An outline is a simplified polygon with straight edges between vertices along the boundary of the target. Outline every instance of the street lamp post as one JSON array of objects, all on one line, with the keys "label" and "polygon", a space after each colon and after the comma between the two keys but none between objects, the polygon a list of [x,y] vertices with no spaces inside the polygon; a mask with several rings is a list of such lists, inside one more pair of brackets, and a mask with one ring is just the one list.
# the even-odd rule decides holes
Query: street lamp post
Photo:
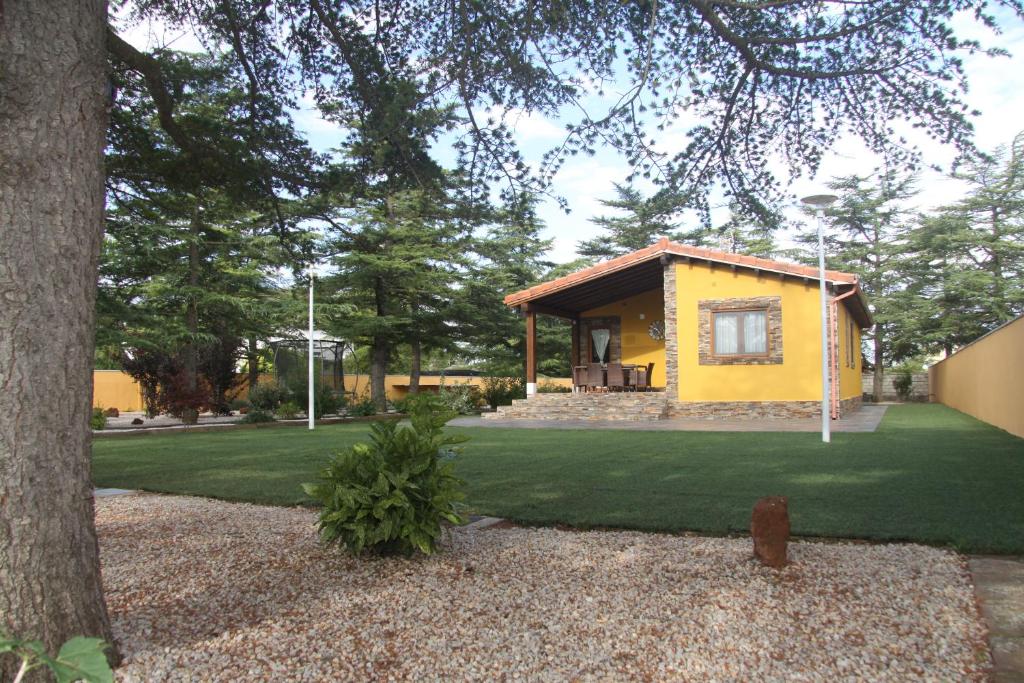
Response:
[{"label": "street lamp post", "polygon": [[830,395],[830,379],[828,365],[828,336],[827,327],[828,323],[825,260],[823,234],[823,221],[825,208],[832,205],[838,198],[833,195],[811,195],[801,200],[804,204],[814,208],[817,221],[819,280],[821,327],[821,360],[822,380],[821,425],[822,440],[825,444],[830,442],[830,408],[828,404]]},{"label": "street lamp post", "polygon": [[314,416],[315,412],[314,355],[314,322],[313,313],[314,291],[314,264],[311,263],[309,269],[309,291],[308,316],[308,430],[314,430],[315,422]]}]

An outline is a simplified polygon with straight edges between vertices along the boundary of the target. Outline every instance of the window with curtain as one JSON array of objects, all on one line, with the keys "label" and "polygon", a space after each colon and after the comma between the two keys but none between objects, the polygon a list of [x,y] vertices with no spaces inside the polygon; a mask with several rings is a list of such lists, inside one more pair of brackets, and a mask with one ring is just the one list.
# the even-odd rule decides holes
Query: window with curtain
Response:
[{"label": "window with curtain", "polygon": [[748,311],[716,311],[712,313],[713,338],[713,349],[714,355],[726,356],[735,355],[768,355],[767,326],[767,310],[750,310]]},{"label": "window with curtain", "polygon": [[591,330],[591,362],[600,363],[608,363],[608,353],[610,338],[610,329],[600,328]]}]

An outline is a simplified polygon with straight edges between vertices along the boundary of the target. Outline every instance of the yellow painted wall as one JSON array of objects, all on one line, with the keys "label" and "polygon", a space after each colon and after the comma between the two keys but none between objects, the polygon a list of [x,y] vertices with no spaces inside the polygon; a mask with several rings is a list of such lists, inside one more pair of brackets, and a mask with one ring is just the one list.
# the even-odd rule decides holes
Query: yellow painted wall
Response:
[{"label": "yellow painted wall", "polygon": [[[712,268],[706,263],[676,263],[677,321],[679,341],[679,399],[683,401],[776,401],[821,400],[820,304],[817,282],[791,278],[781,279],[777,274],[763,273],[759,276],[745,269]],[[756,296],[781,296],[783,323],[783,363],[772,365],[698,365],[698,301],[710,299],[746,298]]]},{"label": "yellow painted wall", "polygon": [[[93,405],[105,408],[114,407],[123,412],[140,412],[145,410],[139,386],[130,375],[116,370],[95,370],[94,377]],[[385,380],[386,392],[389,399],[395,400],[406,396],[409,379],[408,375],[386,375]],[[369,375],[346,374],[345,378],[347,391],[356,393],[361,396],[369,396]],[[484,377],[445,377],[445,385],[469,384],[481,387]],[[441,378],[436,376],[421,377],[420,385],[422,389],[429,391],[436,390],[440,383]],[[571,388],[572,383],[570,378],[547,378],[541,377],[538,384],[543,385],[549,383]],[[260,382],[273,382],[273,375],[261,375]],[[246,394],[246,389],[242,388],[239,393]]]},{"label": "yellow painted wall", "polygon": [[935,400],[1007,431],[1019,437],[1024,437],[1024,317],[1021,317],[960,350],[929,368],[930,392]]},{"label": "yellow painted wall", "polygon": [[849,367],[846,362],[848,344],[846,330],[852,318],[843,301],[838,303],[838,345],[840,398],[845,399],[852,398],[862,395],[861,340],[861,331],[859,325],[854,324],[853,335],[853,368]]},{"label": "yellow painted wall", "polygon": [[144,410],[141,389],[137,382],[129,375],[118,370],[95,370],[93,374],[93,405],[105,408],[116,408],[120,411],[127,412],[135,412]]},{"label": "yellow painted wall", "polygon": [[[651,386],[664,387],[666,383],[665,366],[665,347],[664,340],[654,341],[649,334],[649,326],[653,321],[664,320],[664,298],[663,289],[652,290],[597,308],[580,313],[580,318],[608,316],[620,316],[621,332],[622,363],[644,365],[655,362]],[[581,340],[581,344],[586,344],[588,340]]]}]

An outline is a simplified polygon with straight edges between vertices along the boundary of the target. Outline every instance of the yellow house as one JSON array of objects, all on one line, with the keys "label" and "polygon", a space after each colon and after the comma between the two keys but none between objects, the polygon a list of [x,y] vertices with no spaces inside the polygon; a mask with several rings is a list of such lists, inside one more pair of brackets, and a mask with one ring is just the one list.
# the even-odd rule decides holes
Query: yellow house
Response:
[{"label": "yellow house", "polygon": [[[535,319],[538,314],[562,317],[572,322],[572,359],[581,376],[599,364],[606,372],[621,365],[640,373],[657,392],[629,392],[629,380],[619,402],[607,404],[626,418],[681,416],[788,417],[821,415],[822,391],[821,324],[818,272],[816,268],[677,244],[664,239],[654,245],[505,297],[505,303],[522,311],[526,320],[528,399],[498,417],[617,417],[593,411],[584,401],[600,401],[611,392],[586,390],[585,382],[577,378],[579,410],[555,407],[555,396],[536,395]],[[861,399],[861,332],[874,324],[855,275],[827,270],[829,371],[832,382],[830,404],[833,418],[859,407]],[[529,408],[532,400],[537,408],[547,402],[545,414]]]}]

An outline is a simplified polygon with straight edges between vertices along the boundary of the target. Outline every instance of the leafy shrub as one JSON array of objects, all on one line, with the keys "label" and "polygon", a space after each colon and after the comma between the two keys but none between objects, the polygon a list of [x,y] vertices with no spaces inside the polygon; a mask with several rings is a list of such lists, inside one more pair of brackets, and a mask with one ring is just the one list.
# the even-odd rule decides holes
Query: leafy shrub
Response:
[{"label": "leafy shrub", "polygon": [[275,414],[282,419],[295,419],[300,411],[300,406],[293,401],[287,401],[283,403],[276,409]]},{"label": "leafy shrub", "polygon": [[439,387],[438,398],[447,409],[461,415],[469,414],[477,412],[481,396],[478,388],[468,384],[456,384],[448,386],[444,385]]},{"label": "leafy shrub", "polygon": [[907,366],[902,366],[897,368],[893,383],[894,388],[897,394],[902,401],[906,401],[910,399],[913,389],[913,369]]},{"label": "leafy shrub", "polygon": [[268,383],[260,383],[250,389],[249,396],[249,402],[252,408],[256,411],[274,411],[283,403],[290,399],[290,394],[287,388],[279,386],[275,383],[270,382]]},{"label": "leafy shrub", "polygon": [[100,407],[93,407],[90,422],[90,426],[92,430],[101,430],[105,429],[107,419],[104,408]]},{"label": "leafy shrub", "polygon": [[255,409],[249,411],[240,422],[247,423],[267,423],[276,421],[274,415],[268,411],[260,409]]},{"label": "leafy shrub", "polygon": [[[113,673],[106,658],[105,651],[109,646],[101,639],[78,636],[72,638],[63,644],[55,658],[48,655],[42,642],[34,640],[30,641],[11,638],[0,634],[0,655],[12,653],[21,659],[20,671],[15,680],[20,681],[24,675],[42,666],[49,669],[58,683],[70,683],[74,681],[83,681],[87,683],[105,683],[113,681]],[[33,674],[32,680],[44,678]]]},{"label": "leafy shrub", "polygon": [[369,443],[361,443],[337,454],[321,472],[319,483],[303,484],[304,492],[323,504],[318,525],[323,542],[341,544],[357,556],[367,549],[384,554],[395,553],[410,555],[417,551],[430,555],[436,552],[444,519],[453,524],[463,524],[467,521],[458,513],[458,503],[463,497],[460,488],[463,482],[453,475],[450,455],[465,438],[443,435],[443,425],[454,416],[436,397],[424,394],[410,399],[411,428],[393,421],[373,423]]},{"label": "leafy shrub", "polygon": [[409,403],[412,396],[406,396],[406,397],[393,401],[390,405],[396,412],[405,414],[409,412]]},{"label": "leafy shrub", "polygon": [[547,380],[538,384],[537,391],[539,393],[571,393],[571,388],[567,386],[561,385]]},{"label": "leafy shrub", "polygon": [[234,411],[237,411],[243,408],[248,408],[252,406],[248,400],[239,398],[235,398],[229,402],[229,408]]},{"label": "leafy shrub", "polygon": [[503,405],[510,405],[513,399],[520,398],[525,398],[525,382],[523,378],[487,377],[483,379],[482,394],[489,406],[496,407]]},{"label": "leafy shrub", "polygon": [[[319,380],[315,380],[314,416],[317,420],[325,415],[337,413],[345,404],[345,399],[337,394],[328,386],[322,384]],[[293,399],[303,412],[308,411],[308,382],[304,377],[290,385]]]},{"label": "leafy shrub", "polygon": [[371,416],[377,414],[377,408],[374,402],[368,397],[366,397],[348,405],[347,410],[347,414],[350,416]]}]

